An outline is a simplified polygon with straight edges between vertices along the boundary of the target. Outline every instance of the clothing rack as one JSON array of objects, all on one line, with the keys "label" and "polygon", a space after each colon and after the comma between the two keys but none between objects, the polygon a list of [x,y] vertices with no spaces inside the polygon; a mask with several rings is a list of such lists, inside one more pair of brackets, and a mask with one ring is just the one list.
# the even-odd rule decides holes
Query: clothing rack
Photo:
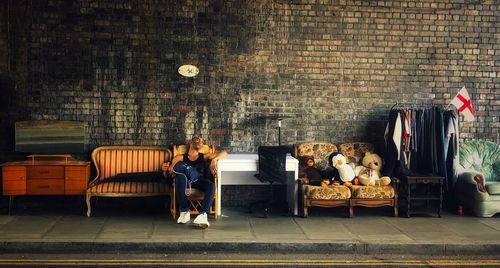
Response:
[{"label": "clothing rack", "polygon": [[395,110],[412,109],[420,109],[439,108],[443,110],[443,111],[447,111],[452,110],[449,105],[444,108],[440,105],[436,104],[424,103],[416,104],[418,103],[395,103],[391,108],[391,110]]},{"label": "clothing rack", "polygon": [[440,106],[435,104],[421,103],[422,104],[410,103],[395,103],[391,108],[391,110],[395,109],[399,110],[404,109],[409,109],[428,108],[432,108],[437,107],[439,108]]},{"label": "clothing rack", "polygon": [[385,136],[386,146],[384,173],[393,176],[407,175],[415,173],[430,174],[434,174],[446,177],[445,186],[445,191],[451,190],[454,184],[453,173],[454,175],[454,164],[458,149],[458,117],[455,110],[445,110],[439,105],[427,103],[396,103],[392,107],[389,113],[388,123]]}]

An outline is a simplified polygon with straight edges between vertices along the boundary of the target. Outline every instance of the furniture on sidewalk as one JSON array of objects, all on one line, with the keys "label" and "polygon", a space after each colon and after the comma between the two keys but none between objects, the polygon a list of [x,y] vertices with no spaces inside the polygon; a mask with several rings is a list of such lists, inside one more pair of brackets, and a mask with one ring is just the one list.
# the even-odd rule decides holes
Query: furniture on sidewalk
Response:
[{"label": "furniture on sidewalk", "polygon": [[[351,185],[351,197],[349,200],[349,217],[353,217],[353,210],[355,206],[372,207],[388,206],[393,208],[393,216],[398,217],[398,189],[399,179],[395,178],[391,178],[391,185],[378,186]],[[348,159],[348,163],[354,162],[356,166],[361,165],[363,157],[366,152],[375,152],[373,144],[361,142],[356,142],[352,143],[345,143],[340,145],[339,148],[340,153],[344,155]]]},{"label": "furniture on sidewalk", "polygon": [[[305,161],[300,161],[301,175],[301,192],[300,196],[302,201],[301,207],[302,216],[308,217],[308,208],[313,206],[326,207],[332,207],[345,206],[349,208],[349,217],[353,217],[355,206],[372,207],[389,206],[393,208],[393,216],[398,217],[398,196],[397,192],[398,178],[391,178],[391,184],[386,186],[374,186],[352,185],[351,187],[337,186],[332,186],[326,187],[310,185],[308,179],[302,171],[306,165]],[[295,145],[294,155],[301,160],[309,156],[313,156],[319,168],[327,168],[322,163],[328,163],[328,157],[332,152],[337,152],[337,148],[334,144],[328,143],[304,143]],[[374,145],[367,143],[346,143],[339,146],[339,152],[345,156],[349,163],[353,162],[357,165],[361,165],[362,159],[365,152],[374,152]]]},{"label": "furniture on sidewalk", "polygon": [[406,175],[401,177],[400,198],[403,205],[402,207],[405,211],[407,218],[412,214],[430,213],[433,210],[437,211],[437,216],[441,217],[443,194],[443,185],[444,177],[433,175],[412,174],[414,175]]},{"label": "furniture on sidewalk", "polygon": [[[226,177],[224,173],[233,171],[244,172],[252,172],[252,175],[259,171],[258,166],[258,154],[250,154],[247,153],[243,154],[230,154],[225,158],[218,160],[217,165],[217,176],[219,180],[218,188],[216,192],[217,194],[217,215],[221,215],[221,200],[220,196],[221,192],[221,185],[263,185],[263,183],[253,177],[248,179],[244,178],[238,178]],[[298,192],[298,187],[297,183],[298,177],[298,160],[290,155],[287,154],[286,159],[287,183],[286,182],[287,190],[287,202],[294,215],[298,214],[297,196]],[[288,174],[289,172],[293,172],[293,177]]]},{"label": "furniture on sidewalk", "polygon": [[167,196],[171,194],[171,188],[170,184],[164,176],[161,169],[163,163],[171,161],[171,150],[164,148],[145,146],[102,146],[93,150],[92,155],[92,160],[96,169],[96,177],[90,182],[86,192],[87,216],[91,216],[91,197],[135,197],[158,196]]},{"label": "furniture on sidewalk", "polygon": [[491,217],[500,211],[500,145],[493,142],[481,140],[472,140],[460,144],[459,153],[461,169],[455,187],[455,195],[458,205],[462,205],[467,210],[480,217]]},{"label": "furniture on sidewalk", "polygon": [[300,172],[299,187],[300,195],[299,193],[300,207],[300,215],[304,217],[308,217],[308,209],[315,206],[328,208],[330,207],[349,206],[349,200],[351,196],[350,188],[343,186],[335,186],[331,185],[327,187],[312,185],[310,179],[304,171],[306,167],[308,157],[314,157],[315,167],[323,171],[324,171],[331,167],[328,166],[328,158],[332,152],[338,152],[336,145],[329,143],[304,143],[294,145],[293,154],[295,157],[299,159],[299,168]]},{"label": "furniture on sidewalk", "polygon": [[90,162],[81,161],[77,161],[70,155],[29,155],[30,159],[25,161],[9,162],[2,164],[3,191],[3,195],[9,196],[9,214],[11,212],[14,196],[25,195],[84,195],[90,174]]},{"label": "furniture on sidewalk", "polygon": [[[195,188],[191,188],[191,194],[187,197],[190,205],[190,215],[198,215],[199,213],[198,208],[201,208],[204,197],[204,193]],[[172,176],[172,192],[170,205],[171,215],[175,221],[180,213],[179,209],[177,205],[175,181],[175,176]],[[218,176],[213,176],[213,180],[215,188],[214,198],[214,202],[210,210],[210,215],[213,215],[215,219],[217,218],[218,214],[217,214],[219,202],[220,199],[218,186],[219,184]],[[185,145],[178,145],[180,146],[173,145],[173,157],[178,155],[182,155],[186,153],[189,148]],[[198,151],[204,154],[216,152],[215,145],[205,145]]]}]

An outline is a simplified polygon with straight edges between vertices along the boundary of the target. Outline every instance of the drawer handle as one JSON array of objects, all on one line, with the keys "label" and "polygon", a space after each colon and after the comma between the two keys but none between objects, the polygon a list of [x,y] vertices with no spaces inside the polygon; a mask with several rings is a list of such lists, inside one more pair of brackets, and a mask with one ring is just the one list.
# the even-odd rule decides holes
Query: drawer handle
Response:
[{"label": "drawer handle", "polygon": [[51,187],[48,185],[43,185],[38,187],[41,189],[47,189]]},{"label": "drawer handle", "polygon": [[49,171],[45,170],[43,171],[39,171],[39,174],[47,174],[51,172]]},{"label": "drawer handle", "polygon": [[424,185],[425,184],[428,184],[430,182],[427,180],[423,180]]}]

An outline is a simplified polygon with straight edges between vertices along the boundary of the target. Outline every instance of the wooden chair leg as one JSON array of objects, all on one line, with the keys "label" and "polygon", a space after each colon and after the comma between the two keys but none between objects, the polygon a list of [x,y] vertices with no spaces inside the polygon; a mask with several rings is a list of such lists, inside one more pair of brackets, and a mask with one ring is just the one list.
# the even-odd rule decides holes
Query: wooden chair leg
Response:
[{"label": "wooden chair leg", "polygon": [[174,221],[176,220],[177,216],[176,204],[175,200],[175,196],[172,196],[171,199],[170,211]]},{"label": "wooden chair leg", "polygon": [[88,192],[86,195],[87,212],[86,215],[87,213],[87,217],[90,217],[91,213],[91,194]]},{"label": "wooden chair leg", "polygon": [[218,217],[217,212],[216,206],[214,203],[213,208],[214,219],[217,220]]},{"label": "wooden chair leg", "polygon": [[306,218],[308,217],[308,207],[306,206],[304,206],[303,211],[303,217]]},{"label": "wooden chair leg", "polygon": [[349,205],[349,218],[352,218],[353,216],[353,206],[351,205]]},{"label": "wooden chair leg", "polygon": [[176,197],[175,178],[173,181],[172,190],[170,206],[171,215],[172,215],[174,221],[176,221],[177,218]]}]

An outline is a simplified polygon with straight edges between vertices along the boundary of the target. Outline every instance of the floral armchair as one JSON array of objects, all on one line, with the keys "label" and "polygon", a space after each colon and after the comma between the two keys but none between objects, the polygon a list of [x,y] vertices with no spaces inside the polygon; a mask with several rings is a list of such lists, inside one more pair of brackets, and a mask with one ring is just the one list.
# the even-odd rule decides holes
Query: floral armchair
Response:
[{"label": "floral armchair", "polygon": [[[400,181],[396,178],[391,178],[391,184],[384,186],[373,186],[353,185],[350,187],[351,191],[351,197],[349,200],[349,217],[353,217],[354,209],[355,206],[372,207],[389,206],[393,208],[393,213],[394,217],[398,217],[398,193],[397,188]],[[340,153],[344,155],[349,163],[354,162],[356,166],[358,165],[362,165],[362,159],[365,152],[374,152],[374,145],[369,143],[355,142],[357,143],[346,143],[339,146]]]},{"label": "floral armchair", "polygon": [[[313,206],[322,207],[336,207],[343,206],[348,207],[351,193],[348,187],[342,186],[335,186],[331,185],[327,187],[312,185],[310,179],[304,171],[307,164],[306,158],[313,157],[317,168],[323,171],[327,171],[332,168],[328,166],[328,158],[332,152],[337,152],[337,145],[330,143],[303,143],[294,145],[292,155],[299,160],[299,208],[301,208],[299,212],[303,217],[308,217],[308,208]],[[326,177],[325,177],[325,179],[331,179]]]},{"label": "floral armchair", "polygon": [[500,145],[489,141],[473,140],[460,144],[459,154],[460,160],[460,166],[459,175],[455,187],[455,196],[458,204],[463,205],[465,209],[480,217],[490,217],[500,212]]}]

